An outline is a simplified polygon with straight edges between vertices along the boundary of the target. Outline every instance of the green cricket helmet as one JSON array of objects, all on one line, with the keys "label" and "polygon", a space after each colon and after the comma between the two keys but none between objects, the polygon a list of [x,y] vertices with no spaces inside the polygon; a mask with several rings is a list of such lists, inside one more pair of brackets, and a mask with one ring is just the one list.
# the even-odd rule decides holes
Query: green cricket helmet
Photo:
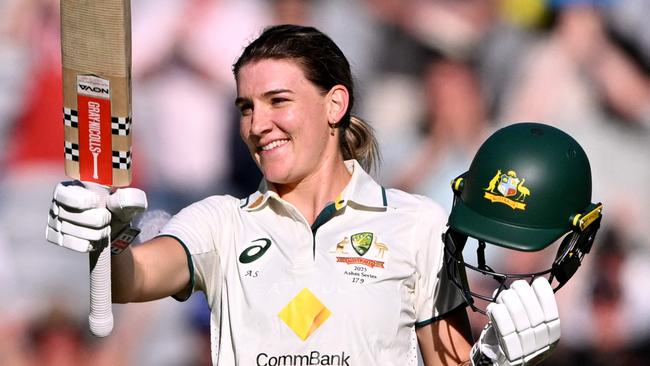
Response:
[{"label": "green cricket helmet", "polygon": [[[556,280],[555,291],[565,284],[578,268],[584,255],[589,252],[601,220],[602,203],[591,203],[591,171],[588,159],[583,149],[572,137],[555,127],[538,123],[519,123],[502,128],[490,136],[480,147],[467,171],[452,181],[454,201],[444,239],[445,243],[447,269],[452,280],[463,293],[467,302],[476,310],[483,312],[474,306],[474,297],[490,302],[514,279],[526,278],[531,281],[538,276],[549,276],[549,282]],[[485,262],[485,243],[517,251],[535,252],[546,248],[566,234],[551,268],[543,272],[510,274],[495,272]],[[498,288],[490,297],[470,291],[466,274],[466,268],[497,280]],[[465,262],[462,253],[468,238],[474,238],[478,243],[476,266]]]}]

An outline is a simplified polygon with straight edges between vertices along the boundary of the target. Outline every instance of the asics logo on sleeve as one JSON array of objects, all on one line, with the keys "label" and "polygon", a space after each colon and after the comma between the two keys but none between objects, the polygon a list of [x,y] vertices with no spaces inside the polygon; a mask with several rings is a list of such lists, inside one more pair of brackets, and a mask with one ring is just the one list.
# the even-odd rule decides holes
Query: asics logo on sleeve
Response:
[{"label": "asics logo on sleeve", "polygon": [[260,238],[252,241],[252,243],[261,242],[265,244],[256,244],[248,247],[243,251],[241,253],[239,257],[239,261],[244,264],[250,263],[258,259],[265,254],[267,250],[271,247],[271,240],[267,238]]}]

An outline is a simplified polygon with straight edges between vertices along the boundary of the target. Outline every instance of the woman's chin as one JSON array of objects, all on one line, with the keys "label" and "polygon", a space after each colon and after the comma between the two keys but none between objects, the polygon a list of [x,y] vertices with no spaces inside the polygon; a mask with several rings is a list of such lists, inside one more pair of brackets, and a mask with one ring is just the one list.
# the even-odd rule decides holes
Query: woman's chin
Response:
[{"label": "woman's chin", "polygon": [[290,182],[290,171],[286,168],[288,167],[278,166],[278,163],[271,166],[262,165],[262,172],[266,180],[275,184],[286,184]]}]

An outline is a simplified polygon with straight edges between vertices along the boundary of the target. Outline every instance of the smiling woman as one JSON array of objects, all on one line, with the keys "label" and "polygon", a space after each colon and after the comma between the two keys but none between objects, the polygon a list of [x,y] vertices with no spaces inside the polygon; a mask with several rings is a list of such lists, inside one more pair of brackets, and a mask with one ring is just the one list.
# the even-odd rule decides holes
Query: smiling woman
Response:
[{"label": "smiling woman", "polygon": [[[334,88],[344,94],[335,102],[344,104],[338,105],[340,116],[329,116],[328,125],[332,128],[338,128],[340,137],[339,142],[344,159],[357,159],[365,170],[377,168],[378,162],[378,151],[376,141],[369,126],[362,120],[351,114],[355,99],[354,94],[353,79],[348,60],[337,45],[329,37],[313,28],[288,25],[269,28],[257,39],[248,46],[234,65],[233,69],[238,85],[240,96],[242,87],[241,69],[246,65],[263,60],[280,60],[299,68],[302,73],[299,77],[302,82],[308,81],[322,97],[326,97]],[[240,104],[244,101],[238,98],[237,103],[239,107],[250,107],[250,104]]]},{"label": "smiling woman", "polygon": [[238,96],[235,102],[241,113],[240,133],[252,156],[266,179],[283,198],[297,206],[310,224],[329,200],[343,190],[350,176],[342,161],[355,159],[366,169],[371,169],[378,164],[378,150],[376,140],[370,127],[362,120],[351,115],[354,102],[353,83],[349,63],[340,49],[330,38],[313,28],[287,25],[269,28],[247,47],[233,68],[238,90]]},{"label": "smiling woman", "polygon": [[343,157],[339,149],[338,134],[330,134],[330,124],[338,123],[348,105],[348,94],[346,88],[338,84],[324,94],[306,79],[301,69],[295,62],[283,60],[260,60],[246,65],[240,70],[238,78],[238,100],[241,112],[240,132],[243,139],[267,181],[273,183],[283,196],[303,184],[310,182],[322,182],[325,176],[334,172],[334,190],[342,190],[349,177],[343,163]]},{"label": "smiling woman", "polygon": [[[229,196],[212,196],[192,204],[175,215],[156,238],[124,251],[113,259],[114,302],[146,301],[172,295],[182,301],[196,291],[205,292],[211,310],[212,356],[214,365],[330,365],[416,365],[418,343],[426,365],[456,365],[470,358],[470,334],[463,298],[445,274],[442,237],[446,221],[445,211],[429,199],[380,186],[366,171],[377,166],[377,143],[369,125],[351,114],[355,99],[350,65],[338,46],[329,37],[314,28],[291,25],[272,26],[246,47],[233,69],[237,85],[236,104],[240,111],[240,134],[264,177],[257,190],[242,200]],[[132,204],[121,202],[113,206],[114,216]]]}]

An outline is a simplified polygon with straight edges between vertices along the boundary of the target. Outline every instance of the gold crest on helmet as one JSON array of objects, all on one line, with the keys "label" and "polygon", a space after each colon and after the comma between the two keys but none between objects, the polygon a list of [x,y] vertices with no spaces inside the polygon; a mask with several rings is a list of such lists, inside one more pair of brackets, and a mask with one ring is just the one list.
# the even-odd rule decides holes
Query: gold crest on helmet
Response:
[{"label": "gold crest on helmet", "polygon": [[525,180],[524,178],[519,178],[514,170],[511,170],[506,173],[504,173],[499,169],[490,181],[488,187],[484,188],[485,191],[484,198],[489,200],[494,203],[495,202],[501,203],[509,206],[514,209],[526,210],[525,198],[531,195],[531,193],[528,187],[524,186]]}]

